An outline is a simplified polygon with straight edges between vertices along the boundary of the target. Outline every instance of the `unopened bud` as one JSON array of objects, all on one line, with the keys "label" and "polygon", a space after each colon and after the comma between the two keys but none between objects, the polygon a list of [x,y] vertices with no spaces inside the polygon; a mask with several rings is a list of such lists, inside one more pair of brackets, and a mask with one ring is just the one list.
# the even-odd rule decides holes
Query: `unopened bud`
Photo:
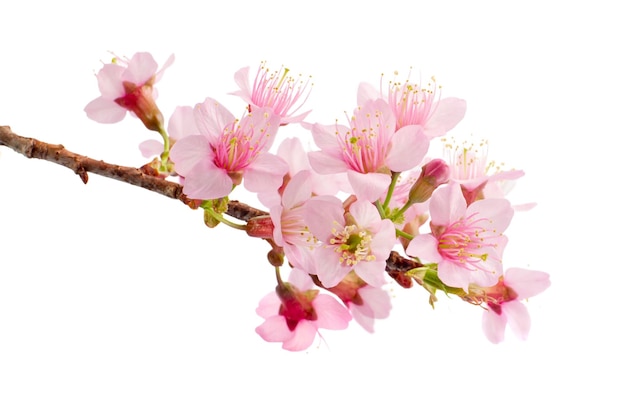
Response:
[{"label": "unopened bud", "polygon": [[246,224],[246,231],[248,235],[252,237],[256,237],[266,239],[272,239],[273,237],[274,226],[270,216],[268,215],[252,217]]},{"label": "unopened bud", "polygon": [[427,201],[432,195],[435,189],[441,185],[448,182],[450,175],[450,168],[442,159],[433,159],[423,166],[420,176],[411,189],[409,195],[409,201],[412,203],[419,203]]}]

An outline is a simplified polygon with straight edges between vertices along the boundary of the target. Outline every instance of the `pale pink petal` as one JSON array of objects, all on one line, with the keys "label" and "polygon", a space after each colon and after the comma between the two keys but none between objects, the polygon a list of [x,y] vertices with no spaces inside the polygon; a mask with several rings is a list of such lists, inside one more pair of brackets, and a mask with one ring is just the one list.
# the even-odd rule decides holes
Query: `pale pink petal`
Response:
[{"label": "pale pink petal", "polygon": [[315,123],[312,128],[312,133],[315,144],[321,149],[325,151],[332,150],[336,150],[340,154],[340,145],[337,138],[342,138],[349,133],[348,127],[341,125],[324,125],[317,123]]},{"label": "pale pink petal", "polygon": [[155,81],[155,83],[159,81],[162,77],[164,73],[165,70],[172,65],[175,59],[175,55],[171,54],[168,58],[164,65],[161,68],[155,75],[154,83]]},{"label": "pale pink petal", "polygon": [[144,52],[140,52],[135,54],[134,54],[122,76],[123,81],[128,81],[138,86],[145,84],[147,81],[155,75],[158,69],[158,65],[150,53]]},{"label": "pale pink petal", "polygon": [[527,309],[522,303],[516,300],[511,300],[513,301],[506,302],[501,305],[503,316],[505,313],[509,325],[514,334],[519,338],[526,341],[531,325],[531,319]]},{"label": "pale pink petal", "polygon": [[379,91],[375,87],[368,83],[364,82],[359,84],[357,94],[357,105],[362,106],[369,101],[378,99],[382,97]]},{"label": "pale pink petal", "polygon": [[385,274],[386,258],[383,260],[359,261],[354,267],[354,272],[365,282],[374,287],[378,288],[386,284]]},{"label": "pale pink petal", "polygon": [[123,120],[126,114],[126,109],[118,105],[113,101],[102,96],[101,96],[88,103],[84,110],[89,118],[100,123],[115,123]]},{"label": "pale pink petal", "polygon": [[124,87],[122,83],[122,75],[125,70],[125,67],[114,64],[105,64],[102,69],[98,72],[97,76],[98,86],[102,97],[112,100],[123,96],[125,93]]},{"label": "pale pink petal", "polygon": [[391,250],[396,242],[396,230],[394,224],[388,219],[380,221],[379,219],[379,226],[370,243],[370,250],[376,257],[380,257],[387,259]]},{"label": "pale pink petal", "polygon": [[311,169],[307,154],[304,149],[302,144],[298,138],[292,137],[294,138],[287,138],[281,141],[276,152],[276,154],[288,163],[292,176],[300,171]]},{"label": "pale pink petal", "polygon": [[291,179],[285,188],[282,199],[282,204],[286,209],[290,209],[297,205],[303,204],[307,200],[311,198],[312,189],[310,180],[311,176],[311,171],[301,171],[291,178]]},{"label": "pale pink petal", "polygon": [[353,317],[358,324],[370,333],[374,333],[374,326],[375,320],[372,316],[370,312],[370,307],[366,305],[358,305],[351,303],[350,306],[350,311]]},{"label": "pale pink petal", "polygon": [[252,192],[265,192],[277,190],[282,185],[284,176],[288,171],[287,163],[280,158],[272,154],[266,153],[260,153],[251,165],[250,164],[243,174],[245,188]]},{"label": "pale pink petal", "polygon": [[222,133],[225,127],[235,121],[235,116],[226,109],[225,107],[215,100],[211,98],[206,98],[204,102],[195,106],[194,111],[194,117],[196,121],[196,124],[200,132],[212,140],[217,139]]},{"label": "pale pink petal", "polygon": [[426,135],[424,135],[422,127],[417,125],[409,125],[401,128],[393,135],[391,148],[388,153],[386,159],[386,164],[391,171],[398,172],[403,172],[414,168],[422,161],[428,150],[430,142]]},{"label": "pale pink petal", "polygon": [[427,136],[432,137],[442,136],[457,125],[464,117],[466,110],[466,100],[450,97],[439,100],[434,111],[430,116],[425,127],[425,132]]},{"label": "pale pink petal", "polygon": [[240,90],[230,93],[230,94],[238,96],[242,98],[246,103],[250,104],[252,100],[251,93],[249,78],[249,67],[243,67],[235,73],[234,77],[235,83],[239,86]]},{"label": "pale pink petal", "polygon": [[354,194],[360,199],[372,202],[377,200],[384,196],[391,182],[391,176],[387,174],[377,173],[361,173],[350,170],[347,173],[348,179],[354,190]]},{"label": "pale pink petal", "polygon": [[[344,277],[350,272],[352,268],[344,266],[340,262],[336,252],[331,248],[318,248],[315,252],[314,257],[315,263],[315,267],[319,279],[322,283],[324,287],[331,288],[339,284]],[[363,262],[358,263],[362,264]]]},{"label": "pale pink petal", "polygon": [[333,227],[338,228],[342,228],[345,226],[344,211],[341,201],[337,198],[332,196],[319,196],[311,199],[305,203],[305,208],[304,219],[306,224],[313,235],[320,240],[326,242],[331,238],[331,230]]},{"label": "pale pink petal", "polygon": [[372,314],[372,317],[379,319],[383,319],[388,317],[392,307],[391,298],[388,292],[382,289],[368,286],[359,289],[359,294],[365,305],[369,306],[370,308],[366,310],[362,310],[363,314]]},{"label": "pale pink petal", "polygon": [[361,200],[357,200],[356,202],[350,205],[349,211],[352,215],[359,226],[368,228],[371,225],[381,223],[381,218],[379,212],[373,204],[369,202]]},{"label": "pale pink petal", "polygon": [[316,325],[314,322],[302,319],[292,333],[292,337],[284,341],[282,346],[285,350],[294,351],[300,351],[309,347],[313,342],[318,330]]},{"label": "pale pink petal", "polygon": [[192,199],[209,200],[221,198],[227,196],[232,190],[233,185],[232,180],[224,170],[216,167],[211,163],[207,161],[202,161],[186,174],[183,190],[186,196]]},{"label": "pale pink petal", "polygon": [[313,151],[308,154],[309,161],[311,166],[317,173],[326,175],[327,174],[336,174],[346,172],[347,168],[345,162],[341,158],[338,152],[334,155],[329,154],[328,151]]},{"label": "pale pink petal", "polygon": [[267,318],[278,315],[281,304],[280,300],[275,292],[269,293],[260,300],[257,308],[256,313],[263,318]]},{"label": "pale pink petal", "polygon": [[499,315],[489,308],[483,312],[482,325],[483,331],[488,340],[495,344],[502,342],[504,338],[505,329],[507,321],[507,317],[503,314]]},{"label": "pale pink petal", "polygon": [[506,286],[512,288],[520,299],[525,299],[536,295],[542,292],[550,286],[549,274],[541,271],[530,270],[519,268],[510,268],[505,272],[504,279]]},{"label": "pale pink petal", "polygon": [[418,235],[413,238],[406,249],[406,254],[410,256],[419,258],[422,262],[432,262],[436,263],[441,262],[442,258],[438,250],[438,241],[432,234],[424,234],[422,235]]},{"label": "pale pink petal", "polygon": [[305,272],[299,269],[295,268],[291,270],[288,281],[295,286],[301,291],[305,291],[311,289],[313,286],[313,282],[311,277]]},{"label": "pale pink petal", "polygon": [[279,315],[269,317],[259,326],[255,330],[266,342],[282,342],[293,337],[292,333],[288,327],[284,317]]},{"label": "pale pink petal", "polygon": [[188,136],[196,135],[200,135],[200,132],[196,125],[193,108],[190,106],[177,106],[170,118],[168,122],[168,132],[170,137],[178,140]]},{"label": "pale pink petal", "polygon": [[434,192],[431,198],[429,207],[433,225],[448,225],[453,223],[465,215],[467,210],[467,206],[460,187],[458,184],[451,184],[451,185],[439,187]]},{"label": "pale pink petal", "polygon": [[467,292],[470,282],[473,282],[472,279],[474,272],[467,269],[453,262],[444,259],[438,263],[438,275],[441,281],[448,286],[455,288],[461,288]]},{"label": "pale pink petal", "polygon": [[192,169],[202,161],[211,159],[212,153],[208,139],[206,137],[199,135],[192,136],[189,136],[177,141],[170,150],[170,157],[175,164],[175,169],[178,174],[186,177]]},{"label": "pale pink petal", "polygon": [[160,155],[163,151],[163,143],[159,141],[155,140],[147,140],[139,143],[139,148],[143,156],[147,158],[157,155]]},{"label": "pale pink petal", "polygon": [[318,328],[323,328],[333,330],[342,330],[347,328],[352,317],[347,308],[331,296],[324,294],[318,294],[312,303],[317,315],[317,324]]},{"label": "pale pink petal", "polygon": [[490,223],[490,227],[497,231],[498,233],[502,233],[509,225],[513,216],[514,212],[509,201],[505,199],[487,199],[483,200],[479,200],[473,203],[468,207],[466,216],[469,216],[473,213],[479,213],[480,217],[488,219]]}]

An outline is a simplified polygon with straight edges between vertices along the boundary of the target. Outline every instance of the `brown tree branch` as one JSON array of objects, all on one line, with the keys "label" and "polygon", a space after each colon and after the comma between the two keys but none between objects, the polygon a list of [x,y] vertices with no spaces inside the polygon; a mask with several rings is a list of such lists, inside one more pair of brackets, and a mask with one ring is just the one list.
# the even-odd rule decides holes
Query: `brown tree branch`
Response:
[{"label": "brown tree branch", "polygon": [[[170,198],[179,200],[188,206],[195,209],[199,206],[200,201],[189,199],[183,192],[183,187],[179,184],[146,173],[140,169],[111,164],[101,160],[97,160],[69,151],[62,145],[49,144],[35,139],[21,136],[12,132],[9,126],[0,126],[0,144],[12,149],[28,158],[40,159],[55,163],[68,168],[75,172],[86,185],[88,181],[88,172],[117,180],[155,192]],[[404,273],[409,270],[423,265],[412,260],[404,258],[396,252],[392,251],[387,261],[386,270],[402,287],[410,287],[413,280]],[[257,209],[235,200],[229,202],[226,213],[233,217],[246,222],[255,217],[268,214],[267,212]]]}]

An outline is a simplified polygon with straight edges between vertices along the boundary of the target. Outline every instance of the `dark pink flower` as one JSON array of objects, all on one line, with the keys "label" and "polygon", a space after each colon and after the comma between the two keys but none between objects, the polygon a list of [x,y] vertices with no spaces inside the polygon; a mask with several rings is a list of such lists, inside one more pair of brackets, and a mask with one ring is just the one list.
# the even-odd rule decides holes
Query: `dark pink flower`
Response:
[{"label": "dark pink flower", "polygon": [[85,108],[88,117],[100,123],[115,123],[121,121],[125,116],[127,111],[131,112],[141,120],[148,129],[158,131],[163,130],[163,117],[155,102],[156,94],[154,84],[160,80],[165,69],[173,63],[175,55],[171,55],[162,69],[158,71],[158,66],[152,55],[146,52],[137,53],[130,59],[115,57],[112,64],[106,64],[97,74],[98,84],[101,96],[90,102]]},{"label": "dark pink flower", "polygon": [[312,279],[301,270],[293,269],[287,283],[281,283],[277,286],[276,291],[265,296],[260,302],[256,311],[258,315],[265,319],[264,323],[257,327],[256,332],[267,342],[281,342],[284,349],[292,351],[300,351],[309,347],[313,342],[320,328],[335,330],[341,330],[347,328],[351,317],[347,309],[331,296],[326,294],[320,294],[318,290],[312,289]]}]

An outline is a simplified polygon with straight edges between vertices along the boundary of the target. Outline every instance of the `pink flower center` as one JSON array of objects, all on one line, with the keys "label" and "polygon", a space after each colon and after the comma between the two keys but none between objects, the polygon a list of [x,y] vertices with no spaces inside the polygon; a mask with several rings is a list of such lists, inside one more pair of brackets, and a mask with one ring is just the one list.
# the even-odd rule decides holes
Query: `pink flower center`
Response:
[{"label": "pink flower center", "polygon": [[[424,88],[416,84],[393,82],[389,82],[388,100],[396,117],[396,128],[398,129],[404,126],[411,125],[419,125],[424,126],[434,110],[438,96],[435,92],[438,88],[430,83]],[[435,83],[434,76],[431,82]]]},{"label": "pink flower center", "polygon": [[481,270],[489,272],[495,272],[486,269],[485,263],[489,256],[487,248],[497,247],[497,243],[492,241],[496,237],[495,230],[487,228],[492,221],[485,218],[477,218],[478,213],[473,213],[469,216],[459,220],[446,227],[439,236],[439,242],[438,249],[442,257],[459,265],[461,265],[470,270]]},{"label": "pink flower center", "polygon": [[[259,107],[271,107],[275,113],[282,117],[286,117],[299,109],[304,103],[310,93],[309,84],[309,80],[303,81],[300,78],[296,79],[288,75],[290,69],[281,67],[281,71],[270,72],[262,63],[257,73],[252,90],[252,102]],[[308,89],[308,94],[299,106],[290,112],[290,110]]]},{"label": "pink flower center", "polygon": [[214,162],[216,166],[224,169],[230,173],[234,173],[241,172],[253,162],[264,147],[265,141],[264,129],[261,129],[259,133],[255,133],[254,126],[249,126],[245,128],[240,125],[238,120],[236,120],[228,126],[224,128],[222,135],[216,145],[213,146],[214,156]]},{"label": "pink flower center", "polygon": [[371,234],[365,230],[359,230],[357,225],[349,225],[341,229],[333,228],[331,232],[333,236],[328,243],[336,247],[333,249],[340,255],[340,263],[345,263],[346,266],[353,266],[362,261],[371,261],[375,260],[375,256],[371,254],[370,244],[372,240]]},{"label": "pink flower center", "polygon": [[373,114],[361,114],[353,116],[350,120],[350,125],[351,129],[343,138],[338,135],[338,139],[342,142],[343,157],[348,166],[355,171],[362,173],[378,172],[378,170],[384,166],[385,160],[390,144],[390,137],[387,136],[386,123],[381,113],[377,111]]},{"label": "pink flower center", "polygon": [[465,141],[461,144],[457,144],[454,138],[449,139],[443,138],[444,148],[444,154],[448,161],[451,178],[455,180],[468,180],[485,177],[488,169],[495,165],[487,162],[488,148],[488,142],[482,139],[477,145],[473,143]]},{"label": "pink flower center", "polygon": [[281,230],[284,241],[289,244],[296,246],[313,248],[317,243],[317,241],[306,225],[304,219],[304,207],[302,205],[287,210],[283,210],[281,218]]}]

